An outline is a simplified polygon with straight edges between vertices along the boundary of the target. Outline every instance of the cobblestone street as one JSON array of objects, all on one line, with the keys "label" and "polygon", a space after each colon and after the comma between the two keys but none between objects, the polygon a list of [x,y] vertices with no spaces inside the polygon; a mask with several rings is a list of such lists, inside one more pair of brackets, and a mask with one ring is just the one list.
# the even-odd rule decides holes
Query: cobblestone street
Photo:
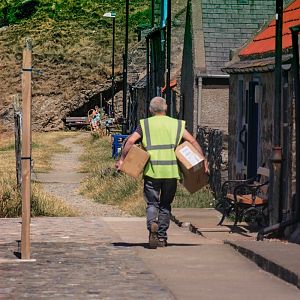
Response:
[{"label": "cobblestone street", "polygon": [[155,275],[149,271],[142,260],[135,256],[133,249],[122,247],[114,247],[111,242],[117,239],[102,219],[60,218],[39,218],[32,220],[32,254],[31,258],[37,260],[30,262],[22,262],[15,257],[14,252],[18,252],[18,243],[13,241],[13,237],[17,239],[20,232],[20,224],[18,219],[11,219],[1,220],[1,228],[5,235],[1,237],[0,248],[0,299],[61,299],[65,298],[82,299],[174,299],[168,289],[163,287]]}]

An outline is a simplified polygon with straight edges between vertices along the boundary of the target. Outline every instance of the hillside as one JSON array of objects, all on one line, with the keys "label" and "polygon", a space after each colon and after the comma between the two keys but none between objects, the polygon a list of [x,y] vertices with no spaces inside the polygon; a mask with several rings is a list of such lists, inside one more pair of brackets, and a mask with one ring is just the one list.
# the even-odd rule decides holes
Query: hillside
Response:
[{"label": "hillside", "polygon": [[[25,38],[30,37],[33,45],[33,65],[34,69],[33,78],[33,130],[53,130],[62,128],[63,124],[61,120],[71,112],[80,107],[94,97],[98,97],[100,92],[109,88],[111,84],[112,27],[111,19],[102,17],[105,12],[116,11],[116,35],[115,70],[117,78],[122,74],[122,54],[124,46],[125,24],[125,0],[112,1],[108,0],[95,1],[89,0],[30,0],[24,1],[2,0],[0,5],[0,119],[4,128],[11,128],[13,119],[12,96],[17,93],[21,93],[21,76],[22,54]],[[130,0],[129,35],[130,47],[137,42],[137,34],[133,32],[138,25],[148,23],[150,15],[150,0]]]}]

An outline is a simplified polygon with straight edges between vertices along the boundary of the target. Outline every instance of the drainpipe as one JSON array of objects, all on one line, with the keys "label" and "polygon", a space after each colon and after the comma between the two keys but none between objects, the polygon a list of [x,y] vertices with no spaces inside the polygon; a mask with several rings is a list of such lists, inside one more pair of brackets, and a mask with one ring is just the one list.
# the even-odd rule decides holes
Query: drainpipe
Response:
[{"label": "drainpipe", "polygon": [[282,173],[282,221],[286,221],[289,217],[288,215],[290,212],[289,197],[290,199],[290,176],[289,176],[291,168],[291,163],[289,158],[291,151],[291,141],[290,118],[290,108],[289,87],[288,78],[289,72],[291,65],[283,65],[283,150]]},{"label": "drainpipe", "polygon": [[281,221],[280,201],[282,201],[281,192],[281,173],[282,159],[281,136],[281,95],[282,73],[282,26],[283,4],[283,0],[276,0],[276,36],[275,59],[275,95],[274,104],[273,137],[273,141],[271,161],[271,177],[270,187],[271,193],[270,192],[269,222],[271,226]]},{"label": "drainpipe", "polygon": [[201,116],[202,98],[202,76],[198,76],[196,79],[197,93],[197,107],[196,116],[197,124],[195,124],[196,126],[196,130],[193,131],[196,133],[197,133],[197,126],[201,124]]}]

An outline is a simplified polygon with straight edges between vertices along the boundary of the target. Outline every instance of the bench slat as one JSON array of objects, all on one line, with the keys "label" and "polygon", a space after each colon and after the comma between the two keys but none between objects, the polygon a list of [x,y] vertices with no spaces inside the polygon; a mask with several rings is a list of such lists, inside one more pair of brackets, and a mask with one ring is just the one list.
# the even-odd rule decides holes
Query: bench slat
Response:
[{"label": "bench slat", "polygon": [[268,168],[260,167],[259,167],[257,171],[257,174],[260,175],[267,177],[271,176],[270,175],[270,170]]}]

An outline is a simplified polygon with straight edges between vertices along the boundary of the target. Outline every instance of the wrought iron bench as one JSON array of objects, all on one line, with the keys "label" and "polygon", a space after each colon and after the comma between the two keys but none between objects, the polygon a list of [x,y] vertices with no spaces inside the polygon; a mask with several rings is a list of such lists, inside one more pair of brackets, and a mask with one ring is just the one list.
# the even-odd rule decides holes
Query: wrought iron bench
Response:
[{"label": "wrought iron bench", "polygon": [[233,216],[234,220],[233,228],[236,227],[238,222],[242,222],[244,220],[251,223],[255,222],[260,226],[265,226],[267,222],[266,210],[268,199],[269,169],[260,166],[255,177],[243,180],[227,180],[222,186],[222,198],[217,208],[223,212],[222,217],[218,225],[222,225],[226,217]]}]

